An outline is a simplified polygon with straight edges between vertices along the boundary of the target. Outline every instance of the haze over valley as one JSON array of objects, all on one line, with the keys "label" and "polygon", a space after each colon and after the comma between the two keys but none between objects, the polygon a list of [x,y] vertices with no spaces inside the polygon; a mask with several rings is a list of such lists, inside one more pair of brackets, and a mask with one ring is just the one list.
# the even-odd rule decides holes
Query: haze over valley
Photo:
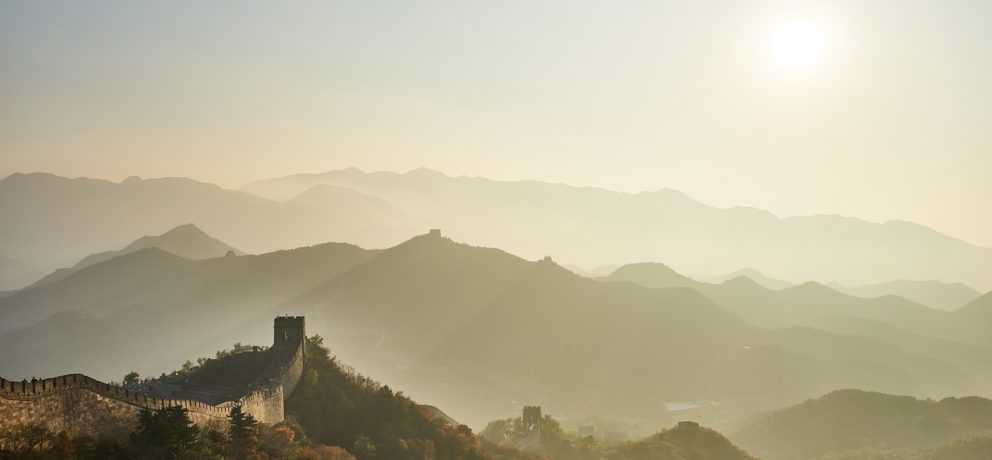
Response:
[{"label": "haze over valley", "polygon": [[992,460],[992,238],[991,189],[992,2],[635,0],[621,3],[553,0],[449,1],[185,2],[98,0],[84,3],[11,0],[0,5],[0,314],[0,460]]}]

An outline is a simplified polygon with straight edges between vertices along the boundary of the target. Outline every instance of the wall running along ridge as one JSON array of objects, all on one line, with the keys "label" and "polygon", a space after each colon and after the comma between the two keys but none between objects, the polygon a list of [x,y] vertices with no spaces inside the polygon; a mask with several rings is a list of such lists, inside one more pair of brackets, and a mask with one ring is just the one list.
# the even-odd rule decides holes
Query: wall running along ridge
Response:
[{"label": "wall running along ridge", "polygon": [[274,424],[284,420],[284,402],[292,393],[302,376],[305,356],[305,322],[303,317],[276,317],[274,326],[273,361],[264,375],[259,376],[249,392],[234,400],[216,404],[190,399],[159,399],[102,382],[82,374],[72,374],[40,380],[15,382],[0,378],[0,444],[4,432],[19,426],[40,425],[53,432],[64,432],[70,436],[93,435],[97,432],[131,432],[138,413],[144,408],[155,410],[178,406],[186,409],[194,423],[201,426],[211,423],[225,423],[231,409],[237,405],[260,422]]}]

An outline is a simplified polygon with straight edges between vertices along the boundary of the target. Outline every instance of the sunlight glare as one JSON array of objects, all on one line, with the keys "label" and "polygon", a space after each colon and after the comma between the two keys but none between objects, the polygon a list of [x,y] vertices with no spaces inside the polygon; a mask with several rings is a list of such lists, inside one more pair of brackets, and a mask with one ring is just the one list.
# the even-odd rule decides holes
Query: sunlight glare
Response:
[{"label": "sunlight glare", "polygon": [[775,66],[781,73],[807,75],[813,72],[821,62],[826,46],[826,38],[822,29],[815,22],[804,20],[793,20],[773,29],[769,35],[769,46]]}]

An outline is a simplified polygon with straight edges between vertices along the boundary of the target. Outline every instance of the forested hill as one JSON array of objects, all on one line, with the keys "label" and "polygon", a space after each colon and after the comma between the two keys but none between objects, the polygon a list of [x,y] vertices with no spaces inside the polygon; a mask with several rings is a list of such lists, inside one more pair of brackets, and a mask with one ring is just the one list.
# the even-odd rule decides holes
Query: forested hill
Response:
[{"label": "forested hill", "polygon": [[825,458],[829,455],[853,455],[852,452],[933,449],[946,444],[979,436],[992,436],[992,400],[977,397],[949,398],[938,401],[855,390],[834,391],[822,397],[759,417],[731,438],[736,442],[764,460],[800,460]]}]

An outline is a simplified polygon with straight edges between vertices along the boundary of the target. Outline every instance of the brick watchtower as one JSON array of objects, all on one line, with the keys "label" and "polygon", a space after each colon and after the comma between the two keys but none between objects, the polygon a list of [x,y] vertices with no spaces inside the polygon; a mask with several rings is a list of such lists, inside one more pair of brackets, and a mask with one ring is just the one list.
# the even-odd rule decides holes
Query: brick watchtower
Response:
[{"label": "brick watchtower", "polygon": [[541,429],[542,415],[542,410],[540,406],[524,406],[522,421],[525,429],[530,432],[536,432],[540,433]]},{"label": "brick watchtower", "polygon": [[305,349],[305,341],[306,337],[305,324],[305,318],[302,316],[281,316],[274,319],[274,332],[273,349],[295,350],[299,348]]}]

